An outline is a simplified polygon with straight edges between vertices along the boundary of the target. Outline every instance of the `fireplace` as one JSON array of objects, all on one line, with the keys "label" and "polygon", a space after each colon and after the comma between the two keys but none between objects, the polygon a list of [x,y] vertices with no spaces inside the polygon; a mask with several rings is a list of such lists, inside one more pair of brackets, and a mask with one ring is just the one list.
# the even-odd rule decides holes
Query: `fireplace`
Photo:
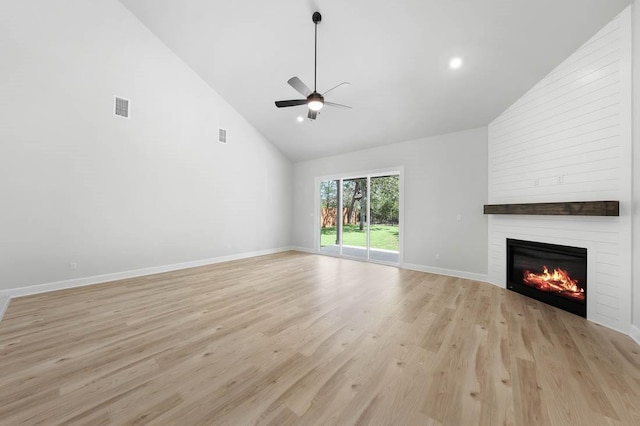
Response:
[{"label": "fireplace", "polygon": [[587,276],[587,248],[582,248],[511,239],[507,239],[507,288],[511,290],[567,311],[586,318]]}]

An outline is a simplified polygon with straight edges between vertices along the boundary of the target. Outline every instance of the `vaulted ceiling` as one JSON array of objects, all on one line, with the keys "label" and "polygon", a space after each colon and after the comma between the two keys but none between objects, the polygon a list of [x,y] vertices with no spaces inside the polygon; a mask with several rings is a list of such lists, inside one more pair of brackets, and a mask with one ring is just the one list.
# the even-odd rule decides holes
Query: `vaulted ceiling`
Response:
[{"label": "vaulted ceiling", "polygon": [[[372,0],[272,0],[222,1],[200,0],[120,0],[128,9],[293,162],[486,125],[503,111],[628,5],[631,0]],[[314,25],[310,16],[317,10],[323,15],[318,28],[318,91],[322,92],[344,81],[352,83],[331,91],[326,100],[353,106],[351,110],[324,107],[315,121],[308,120],[306,106],[276,109],[274,100],[302,98],[286,81],[296,75],[313,89],[314,55]],[[463,58],[463,66],[456,71],[449,68],[450,59],[456,56]]]}]

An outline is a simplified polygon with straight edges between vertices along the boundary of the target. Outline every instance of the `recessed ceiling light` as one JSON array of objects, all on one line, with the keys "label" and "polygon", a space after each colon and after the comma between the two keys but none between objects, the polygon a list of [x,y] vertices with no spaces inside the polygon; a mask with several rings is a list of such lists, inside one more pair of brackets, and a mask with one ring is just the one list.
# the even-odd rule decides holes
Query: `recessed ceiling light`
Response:
[{"label": "recessed ceiling light", "polygon": [[450,60],[449,65],[451,69],[459,69],[462,65],[462,59],[459,57],[455,57]]},{"label": "recessed ceiling light", "polygon": [[304,118],[302,116],[298,116],[297,119],[298,122],[303,122]]}]

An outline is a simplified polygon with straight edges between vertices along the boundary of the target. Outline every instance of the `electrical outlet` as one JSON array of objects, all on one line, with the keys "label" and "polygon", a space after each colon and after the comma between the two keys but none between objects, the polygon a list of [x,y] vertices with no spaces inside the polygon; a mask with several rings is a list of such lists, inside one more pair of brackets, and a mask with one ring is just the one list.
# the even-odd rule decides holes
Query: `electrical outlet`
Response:
[{"label": "electrical outlet", "polygon": [[77,263],[75,262],[70,262],[69,265],[69,269],[72,270],[77,270]]},{"label": "electrical outlet", "polygon": [[461,214],[457,214],[456,219],[457,221],[461,221],[462,220],[462,216]]},{"label": "electrical outlet", "polygon": [[438,253],[436,254],[435,255],[435,259],[440,259],[440,254]]}]

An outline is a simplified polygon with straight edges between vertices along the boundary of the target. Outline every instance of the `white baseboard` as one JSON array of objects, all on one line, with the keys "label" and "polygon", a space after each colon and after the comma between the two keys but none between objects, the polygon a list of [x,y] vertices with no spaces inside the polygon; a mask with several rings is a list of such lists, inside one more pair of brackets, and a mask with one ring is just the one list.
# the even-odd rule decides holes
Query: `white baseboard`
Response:
[{"label": "white baseboard", "polygon": [[629,333],[629,335],[639,346],[640,344],[640,328],[636,327],[635,325],[631,325]]},{"label": "white baseboard", "polygon": [[292,250],[307,253],[313,254],[317,254],[319,253],[315,250],[308,248],[301,247],[297,246],[294,246],[289,249]]},{"label": "white baseboard", "polygon": [[9,296],[0,296],[0,321],[3,317],[6,311],[10,301],[11,297]]},{"label": "white baseboard", "polygon": [[491,277],[487,275],[487,279],[486,282],[493,285],[501,288],[506,289],[506,283],[502,282],[502,283],[492,280]]},{"label": "white baseboard", "polygon": [[403,263],[401,266],[402,268],[416,271],[425,272],[441,275],[449,276],[459,278],[468,279],[476,281],[488,282],[488,276],[485,274],[480,274],[463,271],[452,270],[443,268],[432,267],[421,265],[407,263]]},{"label": "white baseboard", "polygon": [[585,318],[586,320],[590,322],[611,330],[618,332],[622,334],[631,336],[629,329],[625,327],[619,327],[613,326],[611,325],[593,318]]},{"label": "white baseboard", "polygon": [[0,291],[0,321],[6,310],[11,298],[48,292],[103,283],[113,281],[178,270],[236,260],[294,250],[290,247],[278,248],[244,253],[199,260],[139,269],[135,270],[112,273],[69,280],[54,282],[4,290]]}]

